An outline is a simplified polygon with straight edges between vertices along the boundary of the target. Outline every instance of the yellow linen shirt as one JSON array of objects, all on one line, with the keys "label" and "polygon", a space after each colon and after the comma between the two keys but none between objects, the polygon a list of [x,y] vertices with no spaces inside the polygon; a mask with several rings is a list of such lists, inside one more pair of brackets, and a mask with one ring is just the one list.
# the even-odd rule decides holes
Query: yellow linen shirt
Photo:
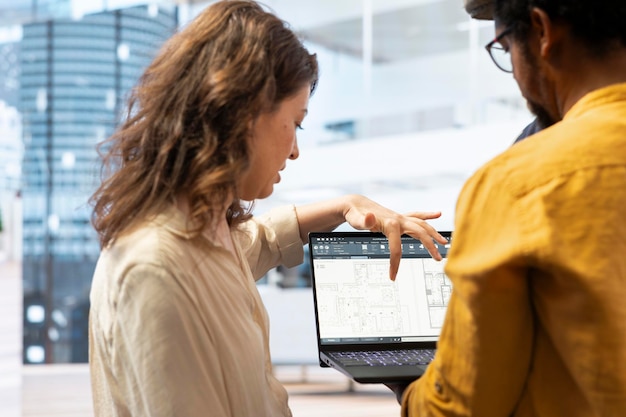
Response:
[{"label": "yellow linen shirt", "polygon": [[556,417],[626,416],[626,84],[618,84],[589,93],[573,106],[561,122],[515,145],[482,167],[465,185],[457,205],[454,240],[445,269],[454,287],[434,361],[423,377],[410,385],[403,396],[402,416]]},{"label": "yellow linen shirt", "polygon": [[191,239],[186,231],[184,215],[173,207],[150,223],[120,238],[110,247],[102,251],[92,282],[90,322],[90,367],[95,415],[99,416],[270,417],[291,416],[285,389],[272,374],[269,346],[269,330],[268,317],[254,282],[277,264],[292,266],[302,262],[303,252],[295,210],[289,207],[274,210],[267,216],[246,222],[240,230],[232,232],[237,258],[220,246],[212,245],[203,237]]}]

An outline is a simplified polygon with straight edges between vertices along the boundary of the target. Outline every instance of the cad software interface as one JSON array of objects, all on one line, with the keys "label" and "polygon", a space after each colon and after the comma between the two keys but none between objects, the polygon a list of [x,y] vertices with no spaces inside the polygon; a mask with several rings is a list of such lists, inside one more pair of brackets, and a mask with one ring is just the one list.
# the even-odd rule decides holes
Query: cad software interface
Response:
[{"label": "cad software interface", "polygon": [[[444,272],[446,260],[434,261],[420,242],[407,236],[402,236],[403,255],[396,281],[391,281],[389,277],[389,249],[387,239],[366,234],[344,236],[311,238],[311,246],[318,317],[321,343],[326,344],[365,342],[377,343],[384,342],[421,341],[436,340],[441,330],[447,305],[452,291],[452,284]],[[446,256],[449,245],[439,245],[439,251]]]}]

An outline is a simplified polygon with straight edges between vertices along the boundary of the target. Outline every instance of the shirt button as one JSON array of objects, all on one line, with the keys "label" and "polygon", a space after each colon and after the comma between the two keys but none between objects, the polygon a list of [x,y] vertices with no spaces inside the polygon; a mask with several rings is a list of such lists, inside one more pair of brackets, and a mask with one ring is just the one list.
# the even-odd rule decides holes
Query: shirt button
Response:
[{"label": "shirt button", "polygon": [[439,381],[436,381],[434,385],[435,390],[438,394],[442,394],[443,392],[443,388]]}]

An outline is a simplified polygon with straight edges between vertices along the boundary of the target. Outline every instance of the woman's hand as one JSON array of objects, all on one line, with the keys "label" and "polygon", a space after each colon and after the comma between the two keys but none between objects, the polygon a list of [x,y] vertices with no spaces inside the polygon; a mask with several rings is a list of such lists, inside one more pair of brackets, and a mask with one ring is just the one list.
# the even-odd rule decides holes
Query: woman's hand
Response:
[{"label": "woman's hand", "polygon": [[308,233],[314,231],[329,231],[334,229],[342,223],[347,222],[355,229],[381,232],[387,236],[389,243],[390,255],[390,279],[395,280],[398,271],[402,253],[401,236],[406,234],[420,240],[424,246],[435,260],[442,260],[441,255],[437,249],[435,242],[446,244],[447,240],[425,221],[441,217],[441,212],[416,212],[405,214],[401,214],[387,208],[361,195],[347,195],[332,200],[296,207],[301,237],[304,244],[308,239]]},{"label": "woman's hand", "polygon": [[426,220],[435,219],[441,216],[441,212],[414,212],[403,215],[380,205],[360,195],[351,196],[344,212],[344,218],[353,228],[361,230],[369,230],[375,232],[381,232],[387,236],[389,242],[390,258],[390,279],[395,280],[398,271],[402,253],[401,236],[406,234],[419,239],[434,259],[440,261],[442,257],[437,248],[435,241],[444,245],[448,241],[436,231]]}]

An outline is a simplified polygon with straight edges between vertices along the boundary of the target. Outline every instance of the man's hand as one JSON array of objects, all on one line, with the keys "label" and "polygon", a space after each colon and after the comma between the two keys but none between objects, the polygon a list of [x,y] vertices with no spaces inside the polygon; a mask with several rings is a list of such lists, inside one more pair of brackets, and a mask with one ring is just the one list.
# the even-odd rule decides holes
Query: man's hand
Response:
[{"label": "man's hand", "polygon": [[402,404],[402,397],[404,393],[404,392],[410,383],[411,382],[407,383],[385,383],[384,385],[386,386],[393,391],[396,396],[396,397],[398,404]]}]

